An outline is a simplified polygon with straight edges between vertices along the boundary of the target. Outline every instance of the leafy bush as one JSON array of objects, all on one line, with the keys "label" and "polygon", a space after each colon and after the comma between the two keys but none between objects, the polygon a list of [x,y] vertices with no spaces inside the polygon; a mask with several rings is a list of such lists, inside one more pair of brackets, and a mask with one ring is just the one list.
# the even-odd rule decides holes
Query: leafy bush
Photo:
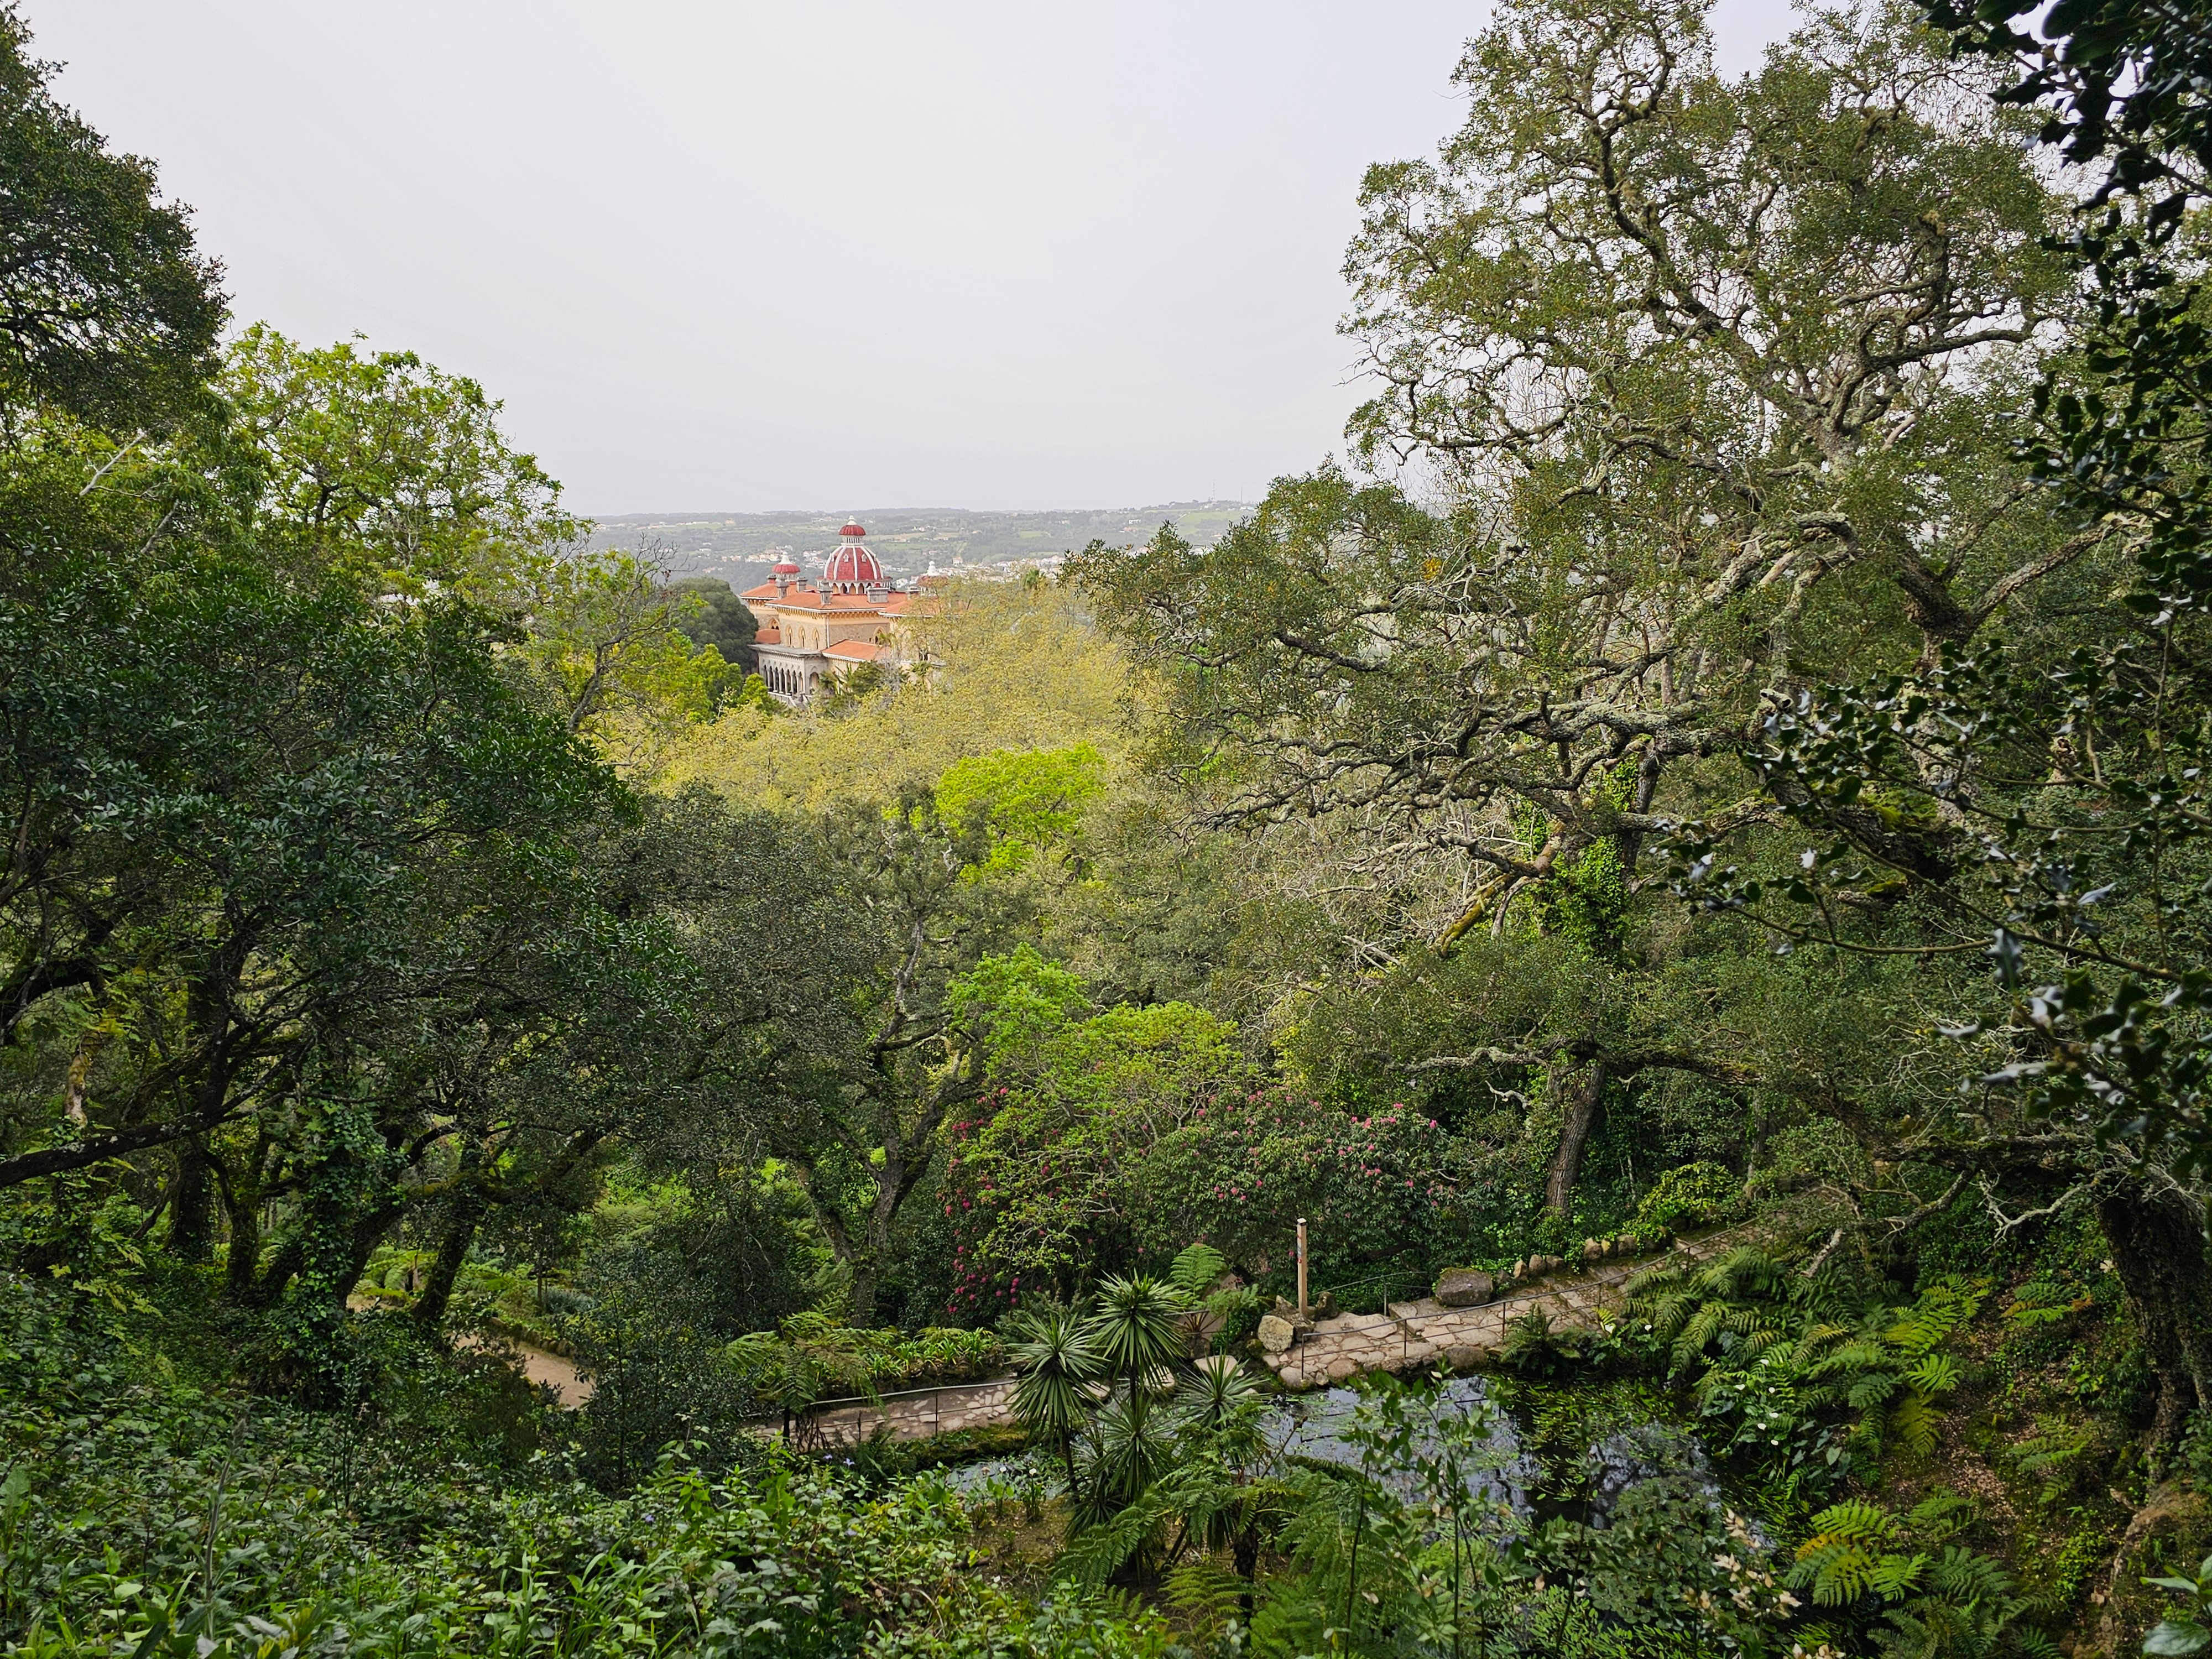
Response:
[{"label": "leafy bush", "polygon": [[1657,1237],[1712,1224],[1729,1218],[1740,1208],[1743,1182],[1732,1172],[1720,1164],[1701,1161],[1674,1168],[1662,1176],[1638,1205],[1633,1231],[1639,1237]]},{"label": "leafy bush", "polygon": [[1790,1583],[1809,1592],[1816,1607],[1856,1611],[1877,1650],[1889,1655],[1983,1654],[1996,1651],[2001,1641],[2015,1651],[2046,1651],[2047,1640],[2024,1620],[2031,1609],[2002,1564],[1956,1541],[1978,1519],[1972,1504],[1954,1494],[1938,1491],[1902,1516],[1874,1502],[1858,1498],[1832,1505],[1813,1517],[1813,1534],[1798,1548]]},{"label": "leafy bush", "polygon": [[736,1370],[763,1399],[790,1410],[804,1409],[819,1400],[979,1380],[1000,1371],[1006,1363],[1006,1349],[995,1333],[955,1328],[927,1328],[910,1338],[894,1329],[856,1330],[819,1313],[805,1313],[784,1320],[776,1334],[751,1333],[730,1345],[727,1354]]},{"label": "leafy bush", "polygon": [[433,1345],[414,1344],[426,1385],[418,1394],[330,1413],[229,1393],[216,1377],[193,1385],[145,1343],[175,1337],[177,1326],[98,1311],[68,1290],[0,1273],[0,1647],[42,1659],[133,1653],[204,1659],[301,1654],[547,1656],[580,1653],[865,1655],[1118,1653],[1158,1650],[1148,1618],[1068,1589],[1040,1610],[976,1572],[966,1510],[941,1483],[908,1481],[874,1497],[838,1470],[792,1460],[766,1446],[715,1480],[680,1449],[651,1459],[634,1491],[608,1497],[576,1480],[546,1412],[530,1419],[538,1451],[517,1466],[465,1431],[446,1402],[481,1391],[504,1368],[458,1365]]}]

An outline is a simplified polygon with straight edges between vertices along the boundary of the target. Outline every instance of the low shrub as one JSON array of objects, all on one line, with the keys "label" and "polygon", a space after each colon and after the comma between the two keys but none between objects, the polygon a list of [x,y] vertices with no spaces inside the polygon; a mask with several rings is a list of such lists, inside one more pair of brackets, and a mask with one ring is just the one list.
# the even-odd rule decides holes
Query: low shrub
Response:
[{"label": "low shrub", "polygon": [[1702,1160],[1668,1170],[1640,1201],[1632,1234],[1640,1238],[1654,1238],[1714,1224],[1732,1218],[1742,1205],[1742,1182],[1734,1173],[1720,1164]]}]

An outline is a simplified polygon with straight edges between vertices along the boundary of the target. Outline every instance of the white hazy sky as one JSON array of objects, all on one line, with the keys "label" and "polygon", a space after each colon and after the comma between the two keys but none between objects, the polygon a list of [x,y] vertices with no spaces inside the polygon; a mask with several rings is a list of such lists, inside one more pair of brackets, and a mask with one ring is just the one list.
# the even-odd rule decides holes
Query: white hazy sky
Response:
[{"label": "white hazy sky", "polygon": [[[1458,124],[1449,74],[1485,6],[1417,0],[1110,0],[1085,6],[956,0],[26,0],[40,57],[66,61],[58,91],[117,145],[157,160],[167,192],[195,206],[203,246],[226,261],[236,313],[317,343],[356,333],[477,378],[507,404],[506,422],[588,512],[923,505],[1017,508],[1247,497],[1335,449],[1358,392],[1334,325],[1346,301],[1339,269],[1364,165],[1427,149]],[[1746,67],[1786,24],[1785,0],[1723,0],[1716,18],[1724,67]]]}]

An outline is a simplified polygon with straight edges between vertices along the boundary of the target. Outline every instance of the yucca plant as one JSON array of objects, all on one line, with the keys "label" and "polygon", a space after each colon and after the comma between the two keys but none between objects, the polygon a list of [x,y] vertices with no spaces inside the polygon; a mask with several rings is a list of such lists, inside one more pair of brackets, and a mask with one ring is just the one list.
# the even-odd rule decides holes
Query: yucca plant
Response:
[{"label": "yucca plant", "polygon": [[1073,1308],[1056,1304],[1018,1315],[1008,1324],[1012,1338],[1007,1351],[1021,1373],[1010,1401],[1015,1415],[1032,1437],[1057,1445],[1066,1472],[1072,1505],[1080,1503],[1073,1443],[1087,1422],[1096,1383],[1106,1365],[1082,1316]]},{"label": "yucca plant", "polygon": [[1177,1467],[1176,1426],[1170,1414],[1154,1411],[1144,1392],[1120,1392],[1105,1401],[1091,1419],[1086,1436],[1085,1483],[1073,1506],[1073,1521],[1078,1530],[1094,1527],[1118,1516],[1138,1504],[1164,1475]]},{"label": "yucca plant", "polygon": [[1255,1382],[1232,1356],[1213,1354],[1197,1362],[1183,1384],[1177,1401],[1182,1425],[1211,1434],[1234,1436],[1253,1431],[1253,1419],[1262,1396]]},{"label": "yucca plant", "polygon": [[1133,1399],[1142,1394],[1145,1375],[1158,1367],[1174,1368],[1188,1356],[1180,1323],[1196,1304],[1190,1293],[1172,1281],[1139,1274],[1108,1277],[1100,1286],[1095,1310],[1085,1322],[1085,1330],[1111,1373],[1126,1378]]}]

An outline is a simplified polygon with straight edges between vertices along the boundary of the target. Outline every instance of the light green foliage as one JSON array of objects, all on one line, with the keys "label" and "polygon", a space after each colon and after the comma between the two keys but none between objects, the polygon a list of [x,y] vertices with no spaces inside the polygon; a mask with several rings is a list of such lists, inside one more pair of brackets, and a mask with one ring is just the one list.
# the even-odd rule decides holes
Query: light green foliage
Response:
[{"label": "light green foliage", "polygon": [[1226,1258],[1217,1249],[1203,1243],[1192,1243],[1176,1255],[1170,1267],[1168,1277],[1181,1288],[1194,1296],[1204,1296],[1227,1267]]},{"label": "light green foliage", "polygon": [[934,791],[938,812],[949,823],[962,829],[972,823],[988,825],[994,845],[986,869],[1018,870],[1032,858],[1063,844],[1077,828],[1084,805],[1100,793],[1104,761],[1096,746],[1085,743],[1058,750],[1024,751],[1001,750],[957,761],[940,775]]},{"label": "light green foliage", "polygon": [[221,384],[235,416],[236,439],[254,458],[251,525],[260,540],[345,575],[377,599],[459,596],[520,626],[520,659],[528,664],[570,730],[586,730],[629,761],[671,720],[708,720],[743,693],[744,678],[712,643],[696,647],[684,631],[700,601],[674,591],[647,556],[586,548],[587,525],[560,507],[560,485],[508,442],[497,423],[501,406],[472,380],[441,372],[410,352],[364,353],[350,343],[310,349],[257,324],[231,347]]},{"label": "light green foliage", "polygon": [[1741,1205],[1742,1183],[1739,1177],[1725,1167],[1711,1162],[1698,1162],[1666,1171],[1638,1204],[1637,1223],[1661,1235],[1713,1224],[1728,1218]]},{"label": "light green foliage", "polygon": [[1123,750],[1124,702],[1133,692],[1126,661],[1094,624],[1076,594],[1054,586],[1034,591],[1016,583],[962,586],[908,623],[933,666],[870,700],[864,718],[825,719],[811,709],[786,719],[744,709],[679,735],[661,757],[661,775],[671,786],[701,781],[735,799],[800,811],[819,811],[839,800],[885,799],[908,785],[932,788],[956,763],[998,752],[1071,751],[1089,744],[1109,760]]},{"label": "light green foliage", "polygon": [[228,351],[222,385],[259,465],[255,522],[290,548],[386,591],[416,596],[435,591],[455,592],[498,605],[520,605],[584,526],[559,507],[560,486],[529,456],[514,451],[497,426],[501,406],[472,380],[441,372],[409,351],[365,353],[348,341],[322,349],[301,346],[262,324],[248,328]]},{"label": "light green foliage", "polygon": [[1034,1057],[1037,1045],[1090,1009],[1087,988],[1078,975],[1024,943],[1007,953],[986,957],[949,984],[946,1000],[951,1018],[973,1031],[989,1055],[988,1066],[994,1072],[1018,1071]]}]

